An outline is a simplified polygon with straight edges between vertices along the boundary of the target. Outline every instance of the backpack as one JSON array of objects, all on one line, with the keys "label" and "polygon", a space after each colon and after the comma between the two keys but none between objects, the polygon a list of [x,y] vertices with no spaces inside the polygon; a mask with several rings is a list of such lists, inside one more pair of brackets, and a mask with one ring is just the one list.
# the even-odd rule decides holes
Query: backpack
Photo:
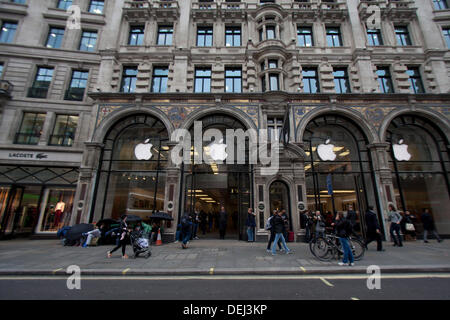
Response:
[{"label": "backpack", "polygon": [[274,217],[272,216],[270,217],[269,217],[266,223],[265,228],[266,230],[270,230],[272,227],[271,223],[271,219]]}]

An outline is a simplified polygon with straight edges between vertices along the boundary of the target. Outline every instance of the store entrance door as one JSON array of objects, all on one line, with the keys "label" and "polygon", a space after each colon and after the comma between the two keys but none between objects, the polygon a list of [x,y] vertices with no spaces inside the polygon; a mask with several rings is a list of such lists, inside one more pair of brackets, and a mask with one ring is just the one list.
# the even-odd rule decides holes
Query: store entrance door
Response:
[{"label": "store entrance door", "polygon": [[227,214],[227,220],[225,238],[230,239],[247,240],[247,230],[246,226],[247,212],[250,205],[251,192],[250,187],[250,174],[247,172],[224,172],[210,173],[194,172],[194,174],[186,174],[185,187],[185,202],[184,211],[189,213],[198,212],[200,217],[199,225],[197,235],[200,239],[219,239],[219,213],[223,205]]}]

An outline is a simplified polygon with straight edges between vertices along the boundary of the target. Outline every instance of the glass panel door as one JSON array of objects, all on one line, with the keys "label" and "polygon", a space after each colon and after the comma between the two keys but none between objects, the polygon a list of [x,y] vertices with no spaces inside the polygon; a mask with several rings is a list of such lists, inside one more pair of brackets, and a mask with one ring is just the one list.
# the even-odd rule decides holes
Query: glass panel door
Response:
[{"label": "glass panel door", "polygon": [[15,221],[18,214],[23,193],[23,188],[13,187],[11,191],[10,196],[7,202],[5,215],[4,218],[2,228],[4,234],[11,234],[13,230],[14,221]]},{"label": "glass panel door", "polygon": [[55,232],[59,229],[70,224],[72,210],[75,193],[75,188],[58,188],[48,188],[44,191],[44,195],[42,203],[40,220],[39,225],[38,232]]}]

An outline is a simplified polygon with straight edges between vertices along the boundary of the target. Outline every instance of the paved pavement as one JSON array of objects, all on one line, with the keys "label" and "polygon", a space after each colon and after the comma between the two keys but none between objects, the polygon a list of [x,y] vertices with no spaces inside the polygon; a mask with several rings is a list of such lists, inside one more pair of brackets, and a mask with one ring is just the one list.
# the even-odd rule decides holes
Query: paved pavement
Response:
[{"label": "paved pavement", "polygon": [[[67,266],[78,265],[84,275],[169,275],[274,274],[308,274],[347,273],[366,273],[368,265],[378,265],[383,272],[450,272],[450,240],[439,243],[433,241],[427,244],[420,242],[406,242],[403,248],[394,247],[389,243],[384,243],[386,252],[376,252],[375,244],[371,244],[363,259],[353,267],[339,267],[337,261],[322,262],[313,257],[306,243],[288,243],[289,247],[295,252],[291,255],[279,254],[274,256],[266,252],[266,243],[250,243],[233,240],[193,240],[188,250],[182,250],[179,244],[172,243],[152,247],[152,256],[148,259],[143,258],[133,259],[123,259],[118,251],[109,260],[105,254],[113,246],[104,246],[84,248],[80,247],[64,247],[59,240],[33,240],[15,239],[17,240],[0,241],[0,275],[59,275],[66,274]],[[127,246],[127,253],[131,254],[132,249]]]}]

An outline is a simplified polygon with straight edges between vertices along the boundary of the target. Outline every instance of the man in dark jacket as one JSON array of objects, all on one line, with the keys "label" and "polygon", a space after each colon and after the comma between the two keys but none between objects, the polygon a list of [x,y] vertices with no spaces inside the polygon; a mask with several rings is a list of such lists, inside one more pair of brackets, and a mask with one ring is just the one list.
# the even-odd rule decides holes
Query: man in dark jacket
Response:
[{"label": "man in dark jacket", "polygon": [[349,207],[347,213],[346,219],[351,223],[352,227],[352,232],[353,232],[357,231],[355,230],[357,217],[357,214],[353,209],[352,205],[349,205]]},{"label": "man in dark jacket", "polygon": [[281,216],[281,212],[278,212],[278,214],[274,216],[271,220],[271,222],[272,228],[275,234],[275,238],[273,243],[272,246],[272,255],[276,255],[276,243],[277,245],[279,239],[281,239],[281,241],[286,252],[286,254],[292,254],[291,250],[287,247],[283,234],[285,230],[285,226],[283,218]]},{"label": "man in dark jacket", "polygon": [[433,234],[436,238],[438,242],[442,241],[436,231],[434,222],[432,217],[429,211],[429,209],[425,209],[424,213],[421,215],[421,219],[423,224],[424,232],[424,243],[428,243],[427,237],[428,233],[429,232]]},{"label": "man in dark jacket", "polygon": [[379,225],[376,213],[373,210],[373,206],[369,206],[367,211],[365,215],[366,224],[367,228],[367,236],[365,244],[366,248],[369,243],[375,240],[377,241],[377,251],[384,251],[382,247],[381,230],[380,226]]}]

